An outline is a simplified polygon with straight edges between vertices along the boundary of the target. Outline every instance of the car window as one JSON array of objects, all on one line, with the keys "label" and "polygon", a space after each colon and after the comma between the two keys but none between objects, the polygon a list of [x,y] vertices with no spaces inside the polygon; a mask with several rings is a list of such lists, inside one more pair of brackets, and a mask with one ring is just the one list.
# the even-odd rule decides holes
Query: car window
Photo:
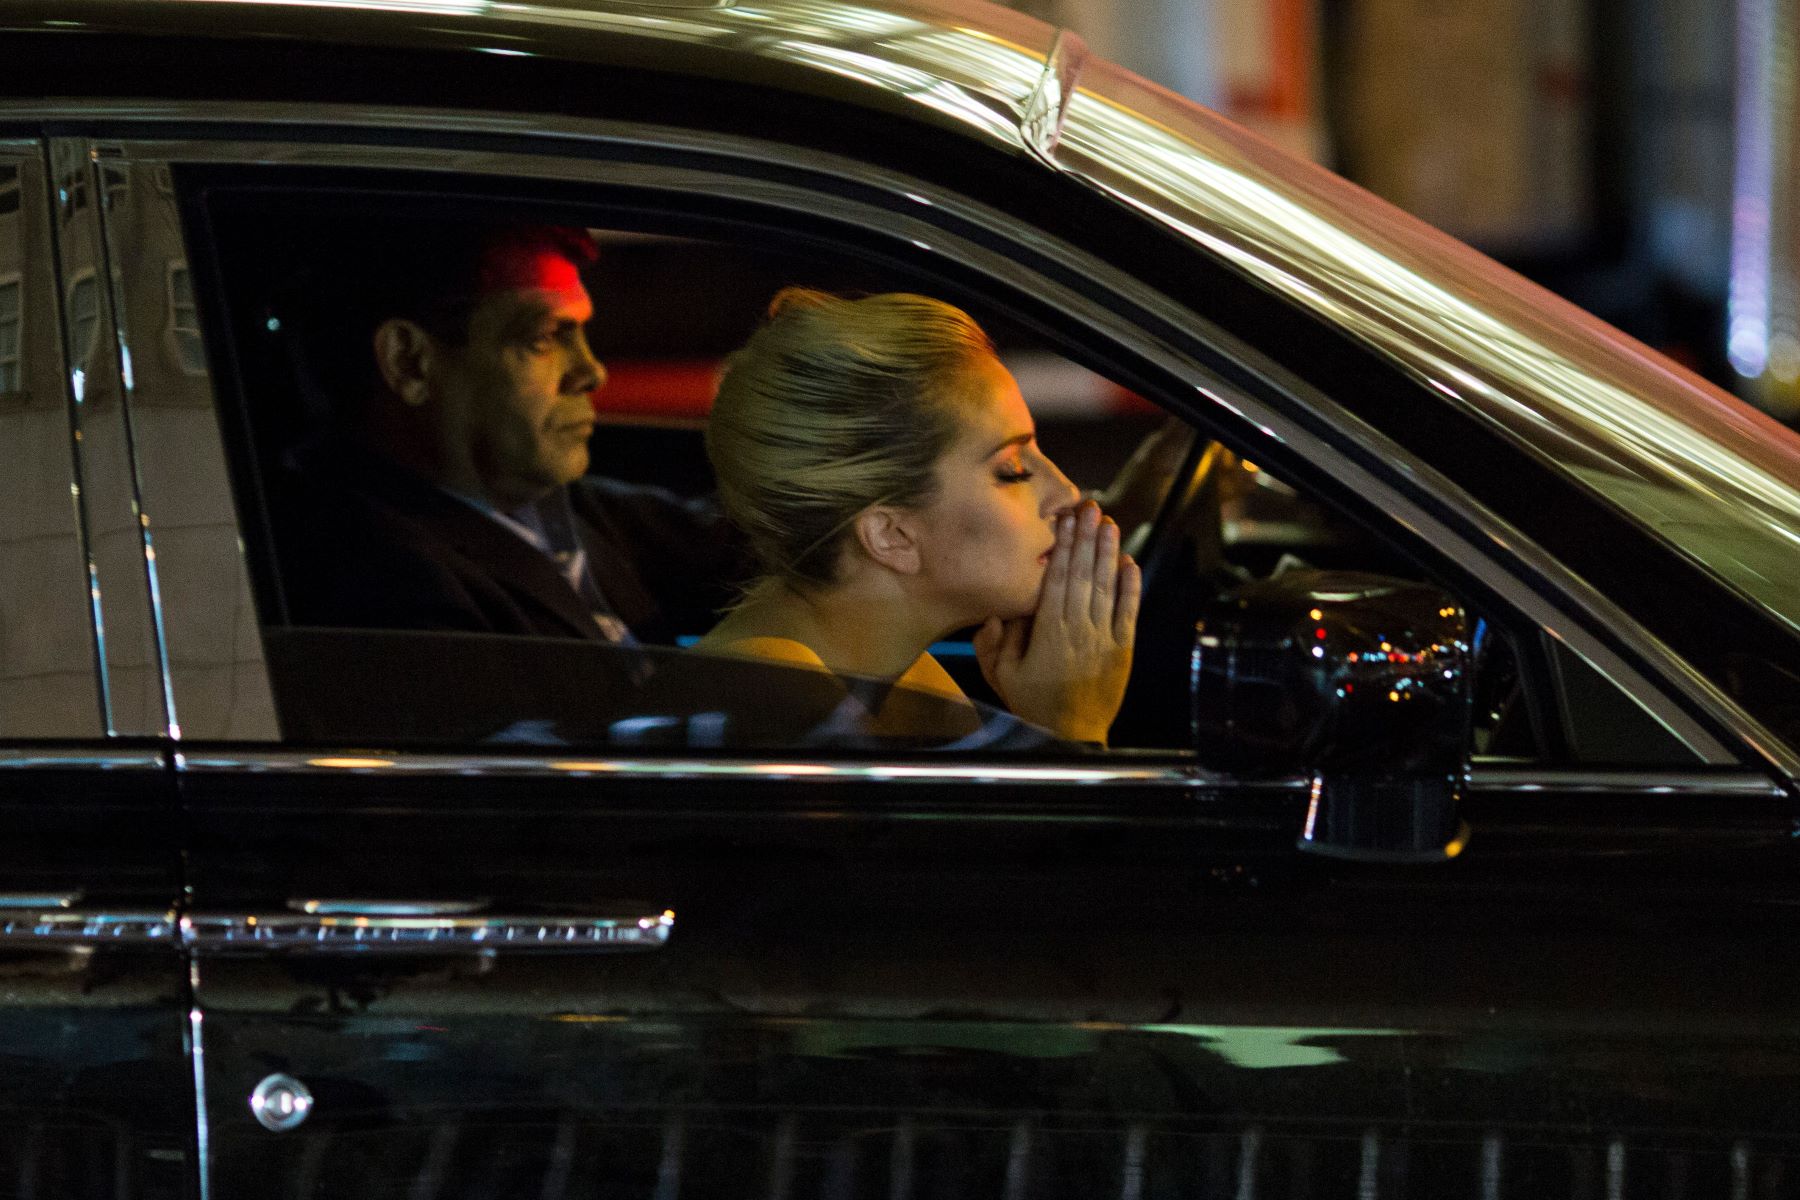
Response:
[{"label": "car window", "polygon": [[[543,736],[544,744],[943,747],[1044,745],[1048,739],[1008,716],[980,671],[967,630],[950,632],[930,652],[968,702],[946,707],[941,697],[838,673],[840,706],[817,707],[817,673],[703,655],[694,649],[755,574],[741,535],[723,516],[703,437],[723,360],[757,328],[778,291],[797,284],[847,296],[924,289],[920,276],[849,257],[611,227],[584,227],[599,253],[582,278],[594,312],[583,331],[603,369],[583,476],[558,497],[573,540],[542,524],[544,514],[489,511],[451,484],[392,469],[407,450],[368,453],[343,400],[370,383],[357,375],[364,345],[338,336],[334,267],[342,223],[309,220],[300,201],[240,208],[216,199],[212,213],[243,395],[237,427],[239,505],[266,520],[251,547],[268,664],[286,739],[465,744]],[[1142,399],[1050,351],[1041,338],[997,313],[981,315],[1000,355],[1032,396],[1043,446],[1084,490],[1102,490],[1162,415]],[[413,689],[414,703],[372,703],[368,686],[340,690],[363,654],[387,682]],[[588,645],[588,616],[623,644]],[[399,570],[388,570],[399,546],[428,547]],[[579,585],[546,570],[578,571],[587,570]],[[506,689],[474,683],[506,676]]]},{"label": "car window", "polygon": [[46,193],[37,159],[0,150],[0,739],[89,737],[101,732],[95,652],[80,543],[71,496],[71,434],[47,234]]},{"label": "car window", "polygon": [[[775,295],[794,284],[852,296],[904,291],[950,296],[984,325],[1030,406],[1041,448],[1079,490],[1112,510],[1146,580],[1136,659],[1110,750],[1194,753],[1225,766],[1293,767],[1323,729],[1367,725],[1366,745],[1450,728],[1463,754],[1517,762],[1691,761],[1688,750],[1603,679],[1572,705],[1571,671],[1531,625],[1445,589],[1394,534],[1353,520],[1087,363],[1103,357],[1016,316],[1007,305],[916,264],[779,236],[699,236],[675,219],[555,210],[599,249],[579,273],[584,306],[573,319],[605,375],[583,420],[586,469],[560,514],[509,512],[406,470],[347,436],[345,397],[371,394],[370,340],[341,337],[344,254],[358,252],[344,221],[440,223],[447,244],[467,224],[542,221],[540,208],[484,205],[478,215],[439,200],[286,192],[213,187],[205,203],[221,290],[212,300],[239,376],[225,424],[282,736],[289,741],[400,744],[682,745],[691,748],[1092,748],[1012,718],[976,654],[973,627],[945,632],[929,649],[951,690],[917,694],[841,671],[834,692],[807,663],[719,659],[692,650],[754,580],[748,535],[725,518],[704,441],[722,363],[759,327]],[[636,576],[598,576],[588,529],[649,550]],[[1631,737],[1576,737],[1573,726],[1600,712]],[[410,551],[454,528],[450,549],[414,559]]]}]

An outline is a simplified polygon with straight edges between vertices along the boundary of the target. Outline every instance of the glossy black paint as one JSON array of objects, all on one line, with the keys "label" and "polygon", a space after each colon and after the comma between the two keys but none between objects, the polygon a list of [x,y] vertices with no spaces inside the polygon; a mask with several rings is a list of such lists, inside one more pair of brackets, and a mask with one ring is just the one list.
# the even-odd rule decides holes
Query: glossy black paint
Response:
[{"label": "glossy black paint", "polygon": [[[1731,810],[1621,796],[1477,795],[1469,813],[1482,832],[1454,867],[1357,869],[1292,856],[1304,793],[1296,789],[1152,789],[1051,804],[1043,789],[740,781],[724,787],[623,780],[409,779],[372,770],[323,783],[199,770],[187,779],[196,814],[196,905],[257,908],[316,891],[483,895],[568,913],[629,892],[676,909],[677,930],[665,950],[639,955],[412,959],[206,957],[201,963],[216,1196],[248,1194],[268,1171],[330,1191],[355,1174],[362,1195],[528,1195],[606,1182],[628,1195],[888,1195],[898,1171],[921,1196],[1128,1194],[1133,1170],[1149,1195],[1176,1194],[1210,1178],[1233,1194],[1243,1178],[1299,1196],[1356,1195],[1373,1135],[1379,1195],[1476,1194],[1488,1140],[1503,1143],[1504,1195],[1581,1194],[1582,1171],[1601,1195],[1614,1140],[1625,1146],[1634,1188],[1661,1194],[1670,1171],[1689,1169],[1695,1196],[1746,1146],[1760,1171],[1794,1154],[1786,942],[1793,936],[1792,849],[1773,798],[1747,798]],[[264,1134],[243,1101],[261,1075],[279,1069],[304,1077],[320,1099],[314,1119],[293,1134]]]},{"label": "glossy black paint", "polygon": [[[25,1195],[170,1200],[187,1195],[193,1176],[192,1074],[184,1048],[188,972],[172,932],[159,944],[80,945],[49,935],[28,903],[0,916],[0,1115],[0,1176]],[[40,747],[36,765],[0,757],[0,890],[10,898],[65,896],[74,914],[169,914],[179,901],[179,867],[171,779],[157,764],[119,762],[124,756],[96,746],[90,761],[55,761],[56,754],[80,755],[74,747]]]},{"label": "glossy black paint", "polygon": [[[1074,785],[944,777],[656,774],[471,760],[454,769],[316,768],[297,755],[232,763],[241,747],[183,746],[181,828],[158,774],[124,804],[82,802],[98,774],[48,775],[15,793],[9,820],[69,852],[52,860],[22,848],[9,869],[45,885],[60,870],[119,902],[179,899],[197,914],[285,913],[304,898],[473,899],[552,920],[631,900],[676,910],[675,937],[651,954],[194,955],[210,1196],[547,1196],[595,1193],[656,1196],[1785,1195],[1796,1171],[1795,852],[1789,799],[1743,775],[1628,773],[1598,784],[1474,785],[1461,808],[1476,836],[1456,861],[1434,867],[1373,867],[1296,856],[1309,798],[1304,782]],[[1469,490],[1644,614],[1652,629],[1711,671],[1720,661],[1792,662],[1791,639],[1712,587],[1690,567],[1368,353],[1082,189],[1057,185],[1026,159],[890,112],[875,139],[868,107],[847,100],[639,66],[518,60],[438,48],[420,22],[415,48],[332,47],[329,72],[292,41],[25,33],[1,43],[15,95],[348,101],[583,113],[739,131],[860,156],[956,188],[1124,266],[1210,317],[1178,328],[1122,303],[1120,312],[1359,454],[1359,420],[1455,473]],[[189,1109],[180,957],[148,951],[69,957],[32,951],[0,963],[15,983],[0,1032],[16,1053],[20,1192],[61,1175],[63,1194],[109,1194],[102,1142],[130,1118],[141,1195],[176,1194]],[[319,1101],[306,1126],[278,1135],[254,1124],[246,1099],[275,1070],[302,1077]],[[1337,406],[1314,411],[1209,341],[1221,329],[1326,390]],[[330,138],[376,145],[393,133],[248,124],[225,128],[133,127],[132,134]],[[1355,515],[1370,506],[1297,456],[1266,464]],[[29,1149],[46,1093],[80,1110],[41,1121],[68,1138],[53,1158]],[[1791,712],[1780,683],[1731,686],[1753,713]],[[1490,602],[1479,581],[1430,562],[1470,602]],[[1067,315],[1043,306],[1026,314],[1048,330],[1077,333]],[[868,186],[820,180],[821,188],[899,206]],[[116,135],[109,121],[75,116],[53,128]],[[443,144],[516,149],[517,139],[455,136]],[[825,220],[795,216],[797,229],[844,236]]]}]

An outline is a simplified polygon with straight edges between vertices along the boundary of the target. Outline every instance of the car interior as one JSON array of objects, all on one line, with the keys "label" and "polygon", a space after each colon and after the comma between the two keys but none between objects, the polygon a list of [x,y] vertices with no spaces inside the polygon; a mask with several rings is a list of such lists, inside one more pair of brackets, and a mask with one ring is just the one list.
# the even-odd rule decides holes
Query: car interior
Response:
[{"label": "car interior", "polygon": [[[601,251],[583,278],[597,308],[587,336],[608,372],[590,445],[590,473],[703,498],[713,486],[701,439],[720,362],[758,325],[774,292],[794,283],[849,295],[905,290],[940,296],[967,309],[990,334],[1033,409],[1043,451],[1117,519],[1147,582],[1132,682],[1110,743],[1115,752],[1191,753],[1209,716],[1197,699],[1196,613],[1255,581],[1341,576],[1413,585],[1430,576],[1389,534],[1365,528],[1127,386],[1082,364],[1095,356],[1022,318],[1004,302],[927,269],[796,236],[721,236],[664,214],[518,202],[519,218],[588,227]],[[353,187],[340,180],[283,179],[272,188],[263,176],[199,180],[187,194],[204,310],[229,334],[225,432],[247,547],[277,702],[288,737],[311,741],[378,737],[393,744],[496,743],[679,745],[692,748],[819,744],[868,749],[867,739],[817,740],[829,703],[795,704],[800,726],[770,727],[758,702],[764,687],[678,651],[706,630],[682,630],[675,647],[638,650],[638,665],[603,662],[609,649],[514,645],[508,670],[481,636],[305,629],[289,625],[282,599],[282,553],[266,536],[265,480],[294,449],[316,434],[327,407],[297,332],[301,290],[326,286],[308,266],[319,258],[309,213],[377,212],[425,222],[463,218],[477,202]],[[1460,617],[1473,664],[1470,753],[1501,762],[1573,758],[1550,654],[1533,631],[1518,631],[1446,596]],[[978,720],[946,712],[925,723],[929,736],[874,748],[1044,746],[1005,718],[962,630],[934,647],[934,654],[977,706]],[[350,705],[334,680],[364,675],[378,639],[391,667],[369,682],[391,698],[381,705]],[[643,676],[647,657],[663,691],[652,700],[617,684]],[[510,677],[508,686],[470,695],[443,671],[466,678]],[[801,695],[815,685],[780,667],[757,667]],[[1278,671],[1259,678],[1269,696],[1292,684]],[[1248,687],[1257,672],[1234,658],[1234,679]],[[505,211],[481,199],[484,220]],[[596,705],[600,693],[631,700]],[[734,714],[721,734],[716,713]],[[1211,732],[1232,738],[1228,720]]]}]

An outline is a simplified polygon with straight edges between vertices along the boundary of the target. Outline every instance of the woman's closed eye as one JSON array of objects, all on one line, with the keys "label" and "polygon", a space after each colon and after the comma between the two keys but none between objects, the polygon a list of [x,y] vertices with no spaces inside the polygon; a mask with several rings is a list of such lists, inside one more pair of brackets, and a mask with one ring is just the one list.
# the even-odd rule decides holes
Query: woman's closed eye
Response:
[{"label": "woman's closed eye", "polygon": [[995,477],[999,482],[1009,484],[1025,482],[1033,478],[1035,473],[1021,464],[1013,463],[1006,463],[996,468]]}]

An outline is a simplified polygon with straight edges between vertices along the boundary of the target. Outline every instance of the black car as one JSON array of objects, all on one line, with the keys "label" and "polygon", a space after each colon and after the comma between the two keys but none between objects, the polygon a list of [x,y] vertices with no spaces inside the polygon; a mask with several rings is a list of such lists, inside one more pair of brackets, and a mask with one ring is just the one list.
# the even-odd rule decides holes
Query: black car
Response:
[{"label": "black car", "polygon": [[[973,0],[600,0],[522,5],[469,0],[23,0],[0,9],[0,509],[0,1167],[19,1197],[1199,1197],[1776,1197],[1800,1193],[1800,856],[1800,439],[1633,342],[1321,171],[1098,60],[1067,33]],[[596,470],[704,499],[710,484],[698,444],[711,370],[786,283],[941,295],[982,317],[1037,404],[1045,443],[1117,512],[1148,582],[1134,677],[1109,750],[1067,746],[987,707],[978,728],[898,741],[823,729],[790,672],[704,660],[675,646],[583,649],[536,638],[307,626],[289,620],[267,484],[318,414],[294,340],[293,289],[328,256],[317,229],[362,214],[426,223],[498,216],[582,225],[600,241],[593,341],[615,375],[592,443]],[[939,653],[977,691],[965,642]]]}]

